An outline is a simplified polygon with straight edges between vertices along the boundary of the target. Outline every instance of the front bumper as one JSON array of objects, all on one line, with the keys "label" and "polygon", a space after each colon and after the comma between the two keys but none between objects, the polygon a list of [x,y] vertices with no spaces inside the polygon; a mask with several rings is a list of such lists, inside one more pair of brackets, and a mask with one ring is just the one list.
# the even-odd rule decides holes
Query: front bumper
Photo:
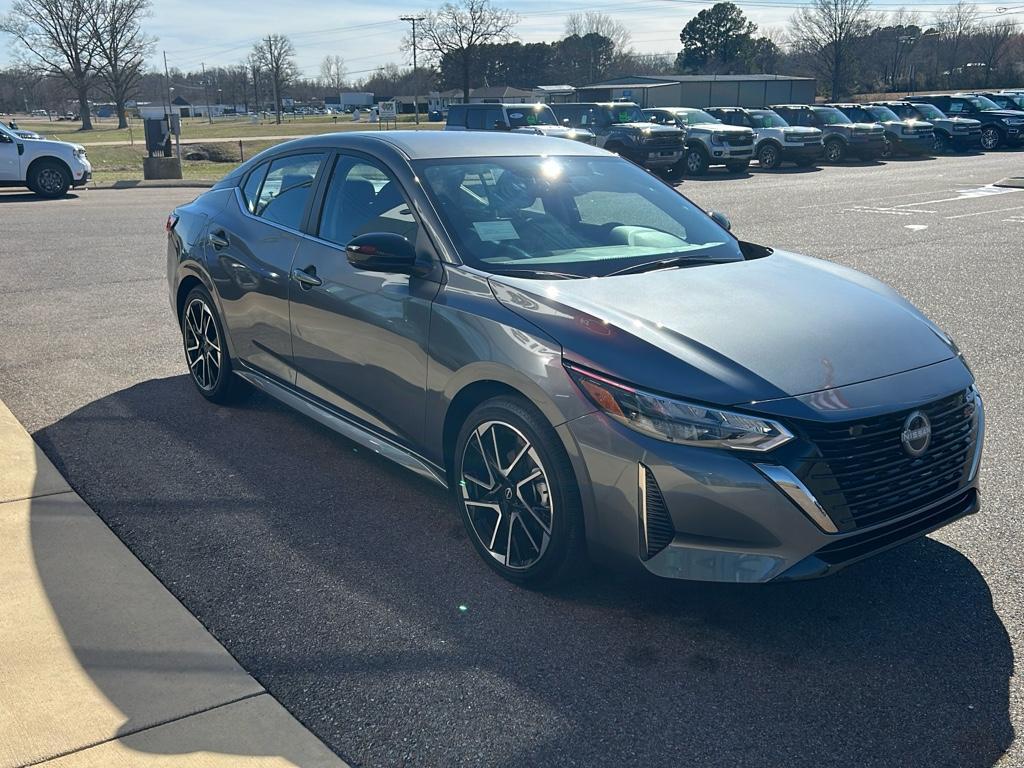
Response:
[{"label": "front bumper", "polygon": [[753,144],[737,147],[726,145],[716,145],[712,144],[710,147],[710,164],[727,164],[748,162],[754,158],[754,148]]},{"label": "front bumper", "polygon": [[855,136],[850,139],[849,144],[849,149],[850,153],[863,159],[871,159],[879,157],[883,154],[885,146],[885,141],[884,136],[872,137],[871,138]]},{"label": "front bumper", "polygon": [[798,145],[794,144],[787,144],[781,145],[781,156],[783,160],[792,161],[811,159],[816,159],[822,156],[823,152],[824,146],[820,141],[816,143]]},{"label": "front bumper", "polygon": [[908,136],[893,134],[891,136],[894,145],[894,149],[898,152],[917,156],[929,154],[934,150],[934,134],[925,134],[917,136]]},{"label": "front bumper", "polygon": [[[773,451],[765,454],[716,450],[668,443],[646,437],[597,412],[567,422],[559,428],[571,449],[583,493],[588,542],[594,559],[627,565],[639,563],[647,570],[662,577],[706,581],[748,583],[812,578],[834,573],[848,565],[920,536],[979,510],[978,472],[985,425],[980,411],[969,474],[955,492],[880,523],[840,532],[805,510],[816,501],[812,494],[804,505],[777,475],[758,468],[758,464],[785,468]],[[833,390],[838,399],[848,396],[851,402],[876,396],[882,386],[876,383]],[[935,370],[891,377],[900,388],[938,376]],[[944,365],[944,379],[959,386],[967,374],[955,371],[955,364]],[[779,408],[805,408],[807,404],[794,399]]]},{"label": "front bumper", "polygon": [[974,133],[955,133],[949,134],[949,139],[950,143],[955,150],[962,151],[981,148],[982,139],[980,130]]},{"label": "front bumper", "polygon": [[677,149],[655,149],[645,150],[638,153],[638,163],[646,167],[653,168],[665,168],[676,165],[682,158],[684,153],[682,148]]},{"label": "front bumper", "polygon": [[92,177],[93,170],[90,162],[85,159],[77,159],[71,164],[72,180],[72,186],[77,187],[84,186]]}]

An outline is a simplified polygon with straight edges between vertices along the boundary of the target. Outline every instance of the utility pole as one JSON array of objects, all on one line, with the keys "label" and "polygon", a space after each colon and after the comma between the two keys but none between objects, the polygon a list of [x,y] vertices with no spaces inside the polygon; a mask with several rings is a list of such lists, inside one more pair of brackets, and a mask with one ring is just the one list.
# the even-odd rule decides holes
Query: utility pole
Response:
[{"label": "utility pole", "polygon": [[209,124],[213,123],[210,105],[209,89],[206,75],[204,62],[201,63],[203,82],[206,104],[206,108]]},{"label": "utility pole", "polygon": [[417,65],[417,45],[416,26],[417,22],[425,20],[425,16],[402,16],[400,20],[412,23],[412,41],[413,63],[414,112],[415,125],[419,126],[418,92],[419,88]]},{"label": "utility pole", "polygon": [[167,112],[169,116],[172,109],[171,96],[171,90],[166,51],[163,51],[163,55],[165,74],[165,81],[167,104]]}]

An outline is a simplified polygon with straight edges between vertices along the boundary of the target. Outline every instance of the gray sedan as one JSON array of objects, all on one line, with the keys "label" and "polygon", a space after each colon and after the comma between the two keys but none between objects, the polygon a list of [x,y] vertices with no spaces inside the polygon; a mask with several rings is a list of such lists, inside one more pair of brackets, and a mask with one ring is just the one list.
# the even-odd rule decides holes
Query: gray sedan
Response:
[{"label": "gray sedan", "polygon": [[202,397],[220,404],[239,399],[255,386],[364,446],[447,488],[481,558],[501,575],[518,583],[547,584],[578,574],[589,560],[638,567],[666,577],[731,582],[761,582],[822,576],[976,511],[984,411],[970,371],[950,338],[889,287],[849,269],[734,238],[723,215],[708,215],[663,181],[602,149],[552,138],[495,133],[389,132],[315,136],[281,144],[257,156],[168,218],[168,281],[188,369]]}]

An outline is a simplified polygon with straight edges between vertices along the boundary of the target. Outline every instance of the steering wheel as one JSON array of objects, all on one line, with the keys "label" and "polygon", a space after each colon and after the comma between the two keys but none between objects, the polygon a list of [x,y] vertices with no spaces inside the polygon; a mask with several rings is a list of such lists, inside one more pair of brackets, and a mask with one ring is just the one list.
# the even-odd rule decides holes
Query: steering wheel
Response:
[{"label": "steering wheel", "polygon": [[493,193],[502,207],[511,210],[520,210],[532,205],[538,195],[536,182],[533,178],[517,174],[506,170],[497,180]]}]

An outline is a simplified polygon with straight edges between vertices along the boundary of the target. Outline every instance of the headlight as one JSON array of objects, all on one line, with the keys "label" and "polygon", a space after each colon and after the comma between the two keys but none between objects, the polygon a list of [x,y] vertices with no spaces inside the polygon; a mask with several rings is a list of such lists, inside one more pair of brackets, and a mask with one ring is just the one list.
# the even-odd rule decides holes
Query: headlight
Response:
[{"label": "headlight", "polygon": [[802,136],[800,133],[792,132],[784,132],[783,135],[784,141],[789,142],[798,142],[802,140]]},{"label": "headlight", "polygon": [[1019,126],[1024,125],[1024,119],[1018,118],[1004,118],[1004,124],[1011,126]]},{"label": "headlight", "polygon": [[84,147],[74,148],[73,153],[76,158],[83,159],[86,157],[86,151]]},{"label": "headlight", "polygon": [[712,133],[711,138],[711,143],[717,145],[721,145],[725,144],[726,140],[726,134],[720,133]]},{"label": "headlight", "polygon": [[566,368],[576,383],[593,403],[608,416],[636,431],[667,442],[702,447],[764,452],[769,451],[792,440],[793,436],[787,429],[777,422],[757,417],[686,402],[646,392],[576,368],[567,364]]}]

